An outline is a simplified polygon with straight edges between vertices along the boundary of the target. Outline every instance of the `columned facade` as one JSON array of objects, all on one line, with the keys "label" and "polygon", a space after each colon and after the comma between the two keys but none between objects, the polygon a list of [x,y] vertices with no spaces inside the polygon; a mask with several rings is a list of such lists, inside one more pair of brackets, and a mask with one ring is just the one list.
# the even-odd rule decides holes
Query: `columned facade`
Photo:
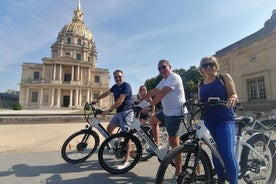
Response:
[{"label": "columned facade", "polygon": [[[105,91],[109,89],[109,84],[110,78],[108,69],[96,68],[97,58],[97,54],[94,39],[91,33],[84,24],[83,17],[83,13],[81,10],[79,1],[71,23],[65,25],[58,34],[57,40],[51,47],[51,57],[44,57],[42,60],[42,64],[32,63],[23,63],[22,68],[22,76],[20,86],[20,104],[26,109],[33,109],[38,108],[42,109],[57,108],[82,108],[86,102],[89,102]],[[112,99],[110,97],[102,100],[100,104],[102,108],[109,108]]]}]

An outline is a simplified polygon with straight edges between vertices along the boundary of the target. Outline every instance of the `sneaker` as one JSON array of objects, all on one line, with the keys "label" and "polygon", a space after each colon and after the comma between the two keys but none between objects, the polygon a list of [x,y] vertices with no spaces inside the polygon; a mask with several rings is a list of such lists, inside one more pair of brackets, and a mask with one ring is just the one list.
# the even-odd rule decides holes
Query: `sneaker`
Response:
[{"label": "sneaker", "polygon": [[111,154],[114,154],[115,152],[116,151],[112,148],[109,150],[107,151]]},{"label": "sneaker", "polygon": [[[146,151],[150,154],[155,154],[152,148],[147,148]],[[163,148],[164,147],[159,146],[158,148],[159,150]]]},{"label": "sneaker", "polygon": [[131,164],[127,161],[124,161],[126,162],[122,162],[124,163],[120,165],[116,168],[119,170],[120,170],[124,169],[130,165]]},{"label": "sneaker", "polygon": [[172,179],[172,183],[175,184],[182,184],[183,182],[183,176],[181,175],[175,175]]}]

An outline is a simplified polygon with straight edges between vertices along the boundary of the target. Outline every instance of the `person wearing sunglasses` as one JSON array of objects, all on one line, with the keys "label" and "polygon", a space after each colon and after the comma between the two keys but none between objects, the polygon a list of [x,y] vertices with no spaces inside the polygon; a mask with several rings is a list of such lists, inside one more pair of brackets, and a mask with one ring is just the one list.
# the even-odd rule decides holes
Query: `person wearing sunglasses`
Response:
[{"label": "person wearing sunglasses", "polygon": [[[142,103],[141,106],[150,106],[150,102],[152,101],[152,98],[148,98],[148,100],[141,101],[141,98],[145,96],[146,95],[148,91],[147,92],[147,87],[145,85],[141,85],[139,88],[138,97],[139,95],[139,101],[136,103]],[[149,112],[141,112],[140,115],[139,120],[141,124],[146,124],[148,122],[150,115],[149,117]],[[152,108],[151,106],[150,114],[153,115],[154,115],[155,110],[155,106],[153,106]]]},{"label": "person wearing sunglasses", "polygon": [[[217,97],[227,102],[226,106],[213,106],[209,107],[202,113],[202,117],[206,126],[214,138],[218,145],[220,154],[225,164],[225,170],[228,180],[230,184],[238,184],[238,166],[237,161],[235,157],[234,151],[235,129],[235,116],[233,108],[236,104],[238,102],[238,98],[234,82],[231,76],[227,73],[218,73],[219,66],[216,58],[212,56],[210,57],[205,57],[201,59],[199,68],[200,72],[204,75],[203,81],[199,83],[198,90],[199,97],[199,101],[203,102],[207,102],[209,97]],[[225,183],[224,170],[218,160],[213,156],[213,161],[218,177],[220,183]]]},{"label": "person wearing sunglasses", "polygon": [[[163,123],[165,126],[169,136],[169,143],[172,148],[176,147],[176,146],[180,145],[179,136],[179,131],[181,120],[181,118],[185,112],[183,112],[183,105],[185,102],[185,96],[183,83],[180,75],[172,71],[171,66],[168,60],[160,60],[158,63],[158,69],[159,73],[163,78],[157,85],[157,86],[149,91],[146,95],[142,97],[142,101],[153,97],[153,101],[149,102],[151,106],[154,106],[161,101],[163,109],[154,115],[150,117],[150,122],[152,127],[154,139],[157,145],[159,145],[159,123]],[[181,154],[176,159],[176,173],[175,180],[178,180],[182,177],[179,175],[181,172]],[[147,150],[148,152],[152,152],[152,150]]]},{"label": "person wearing sunglasses", "polygon": [[[128,131],[130,125],[133,120],[133,106],[132,93],[132,89],[130,84],[124,81],[124,75],[122,71],[120,70],[115,70],[113,73],[114,80],[116,84],[114,84],[111,88],[100,95],[99,96],[94,102],[96,103],[101,99],[106,97],[112,93],[114,97],[114,103],[110,108],[109,110],[103,112],[102,115],[104,115],[109,114],[115,110],[116,110],[116,113],[112,118],[107,127],[107,130],[109,134],[110,135],[114,134],[114,130],[118,127],[120,127],[122,132],[123,131]],[[118,169],[122,169],[128,166],[130,164],[127,162],[129,154],[128,156],[127,154],[125,161],[125,162],[118,166]]]}]

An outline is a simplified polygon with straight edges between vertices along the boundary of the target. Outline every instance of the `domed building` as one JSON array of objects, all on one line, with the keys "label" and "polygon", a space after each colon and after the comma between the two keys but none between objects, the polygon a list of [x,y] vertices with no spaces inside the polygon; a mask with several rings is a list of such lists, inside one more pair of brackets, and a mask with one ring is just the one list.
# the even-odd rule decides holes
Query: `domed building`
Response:
[{"label": "domed building", "polygon": [[[51,45],[51,58],[46,57],[42,58],[43,64],[33,63],[23,63],[22,68],[22,76],[20,86],[20,95],[19,100],[24,109],[31,109],[38,108],[42,109],[57,108],[82,108],[85,102],[89,102],[103,92],[109,89],[109,84],[110,78],[108,69],[96,68],[97,60],[97,55],[95,43],[92,33],[89,30],[84,23],[83,12],[81,11],[80,0],[74,14],[71,23],[65,25],[58,34],[57,41]],[[101,107],[109,107],[112,99],[110,98],[106,98],[101,101]]]}]

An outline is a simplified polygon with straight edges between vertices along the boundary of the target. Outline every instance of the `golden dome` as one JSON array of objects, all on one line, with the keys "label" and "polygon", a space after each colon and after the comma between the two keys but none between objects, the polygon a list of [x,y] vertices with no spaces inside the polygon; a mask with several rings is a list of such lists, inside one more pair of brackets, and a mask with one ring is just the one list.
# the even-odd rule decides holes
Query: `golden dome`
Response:
[{"label": "golden dome", "polygon": [[72,19],[72,23],[66,24],[62,29],[59,34],[60,35],[64,36],[69,35],[78,36],[83,37],[91,41],[93,41],[93,37],[91,32],[89,30],[84,24],[83,17],[83,12],[81,12],[80,8],[80,4],[74,12],[74,16]]},{"label": "golden dome", "polygon": [[72,22],[72,23],[65,25],[60,32],[60,34],[64,36],[66,35],[70,35],[83,37],[91,41],[93,41],[93,39],[92,34],[84,24],[80,23],[76,23]]}]

